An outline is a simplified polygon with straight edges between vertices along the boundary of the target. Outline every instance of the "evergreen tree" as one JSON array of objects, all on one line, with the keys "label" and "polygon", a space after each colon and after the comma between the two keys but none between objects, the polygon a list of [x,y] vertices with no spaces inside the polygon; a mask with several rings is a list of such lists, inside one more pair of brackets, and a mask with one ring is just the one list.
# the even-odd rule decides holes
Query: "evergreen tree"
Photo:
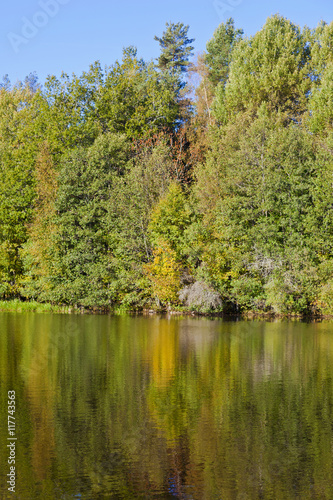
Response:
[{"label": "evergreen tree", "polygon": [[208,41],[206,46],[207,52],[205,55],[205,62],[208,68],[208,75],[209,79],[215,88],[220,83],[224,86],[227,81],[229,73],[229,68],[232,58],[232,51],[235,45],[242,39],[243,31],[242,29],[236,29],[232,18],[229,18],[225,23],[221,23],[214,33],[212,39]]},{"label": "evergreen tree", "polygon": [[159,42],[161,50],[161,53],[158,59],[158,66],[163,72],[168,71],[172,74],[183,73],[187,71],[189,64],[189,58],[192,56],[194,48],[191,44],[194,42],[194,39],[189,39],[188,36],[189,25],[186,26],[182,23],[166,23],[166,28],[161,38],[155,36],[155,40]]}]

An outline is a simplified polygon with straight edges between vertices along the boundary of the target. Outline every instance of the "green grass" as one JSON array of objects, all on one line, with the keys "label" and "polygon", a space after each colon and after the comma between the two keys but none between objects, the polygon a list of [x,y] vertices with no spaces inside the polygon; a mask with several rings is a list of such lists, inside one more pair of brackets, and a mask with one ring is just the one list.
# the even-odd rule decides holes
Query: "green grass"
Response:
[{"label": "green grass", "polygon": [[22,301],[19,299],[14,299],[10,300],[0,300],[0,312],[13,312],[22,313],[26,312],[45,313],[58,313],[69,314],[73,313],[80,314],[100,314],[111,313],[117,315],[124,315],[131,312],[130,308],[121,307],[110,310],[99,308],[87,308],[74,306],[56,305],[49,303],[41,303],[34,301]]},{"label": "green grass", "polygon": [[20,312],[18,313],[26,312],[49,313],[69,313],[73,311],[73,309],[69,307],[65,306],[61,306],[53,305],[49,303],[39,303],[34,301],[24,302],[17,299],[6,301],[0,301],[0,312]]}]

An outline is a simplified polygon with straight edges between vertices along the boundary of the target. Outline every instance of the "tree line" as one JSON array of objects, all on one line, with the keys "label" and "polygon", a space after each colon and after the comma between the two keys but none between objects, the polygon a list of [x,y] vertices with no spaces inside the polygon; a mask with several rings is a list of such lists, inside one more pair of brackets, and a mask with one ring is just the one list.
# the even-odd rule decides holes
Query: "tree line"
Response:
[{"label": "tree line", "polygon": [[231,18],[217,28],[203,53],[191,63],[194,39],[188,38],[189,25],[168,23],[161,37],[154,37],[161,47],[158,61],[143,61],[134,46],[123,49],[123,59],[103,69],[98,61],[80,75],[49,76],[42,87],[34,74],[12,86],[6,76],[0,86],[0,296],[7,299],[15,298],[101,309],[185,308],[201,312],[237,312],[246,311],[300,314],[333,314],[333,24],[322,22],[314,29],[302,28],[280,15],[274,15],[253,37],[246,37]]}]

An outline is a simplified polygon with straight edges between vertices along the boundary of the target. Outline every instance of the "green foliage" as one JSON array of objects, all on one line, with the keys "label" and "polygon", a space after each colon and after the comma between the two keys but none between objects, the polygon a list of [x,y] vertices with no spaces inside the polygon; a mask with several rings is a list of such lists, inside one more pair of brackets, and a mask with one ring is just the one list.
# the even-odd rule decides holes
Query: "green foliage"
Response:
[{"label": "green foliage", "polygon": [[195,39],[188,39],[188,34],[189,26],[186,26],[182,23],[166,23],[166,29],[161,38],[155,36],[155,40],[159,42],[161,50],[157,66],[159,70],[159,77],[163,83],[168,89],[172,89],[174,94],[175,102],[178,106],[176,120],[173,124],[173,129],[179,129],[180,125],[184,125],[189,119],[192,113],[192,104],[188,98],[187,94],[189,89],[186,80],[182,77],[188,70],[190,66],[189,59],[193,54],[194,47],[191,45]]},{"label": "green foliage", "polygon": [[46,142],[41,145],[40,152],[37,159],[35,172],[36,184],[36,199],[31,222],[28,227],[28,240],[23,247],[22,252],[25,274],[20,291],[23,296],[43,299],[50,287],[50,277],[53,273],[53,262],[54,256],[53,247],[53,239],[57,231],[57,227],[55,223],[56,212],[55,207],[55,202],[58,188],[56,172],[48,143]]},{"label": "green foliage", "polygon": [[[199,186],[207,191],[201,194],[201,209],[206,211],[204,220],[215,229],[202,256],[209,277],[227,297],[238,302],[241,306],[254,309],[268,306],[282,313],[280,303],[286,304],[286,310],[296,312],[306,311],[315,296],[317,254],[312,250],[315,230],[311,217],[314,209],[313,188],[318,181],[315,170],[316,156],[314,147],[306,132],[294,125],[284,126],[277,115],[270,116],[262,109],[255,122],[246,122],[246,115],[238,118],[246,128],[239,128],[239,122],[226,127],[222,136],[217,136],[217,147],[221,152],[217,158],[212,155],[210,169],[217,180],[214,184],[207,182],[206,170],[198,170]],[[214,239],[220,243],[214,258]],[[206,179],[205,186],[201,183],[200,176]],[[268,294],[265,298],[264,288]]]},{"label": "green foliage", "polygon": [[160,75],[152,63],[148,64],[137,58],[136,49],[131,47],[124,49],[122,63],[117,62],[106,71],[105,82],[96,101],[96,118],[100,122],[103,131],[109,130],[115,132],[124,133],[131,138],[146,136],[151,136],[164,129],[173,129],[179,113],[179,109],[177,101],[177,93],[172,82]]},{"label": "green foliage", "polygon": [[6,300],[0,301],[0,312],[8,312],[23,313],[27,312],[46,313],[70,313],[73,311],[69,308],[66,308],[55,305],[48,303],[44,304],[34,301],[28,301],[24,302],[18,299],[11,300]]},{"label": "green foliage", "polygon": [[36,137],[34,128],[37,112],[36,102],[38,98],[27,88],[16,87],[11,90],[0,89],[0,238],[0,295],[6,297],[18,295],[23,269],[21,254],[21,249],[27,238],[27,225],[31,221],[33,202],[35,194],[34,163],[37,147]]},{"label": "green foliage", "polygon": [[171,180],[172,162],[170,148],[162,141],[152,145],[148,142],[140,146],[140,150],[135,158],[135,162],[123,177],[119,178],[113,192],[111,229],[115,243],[113,252],[119,264],[118,287],[118,300],[125,308],[140,308],[149,302],[151,290],[150,284],[144,269],[145,265],[151,260],[152,248],[148,229],[152,212],[158,202],[166,193]]},{"label": "green foliage", "polygon": [[164,129],[173,130],[179,114],[178,92],[173,83],[159,73],[152,63],[148,63],[138,58],[136,49],[132,47],[123,50],[123,57],[121,62],[116,61],[114,65],[103,70],[98,62],[91,65],[88,72],[83,72],[80,77],[73,75],[71,79],[67,74],[62,74],[60,80],[53,75],[47,79],[44,92],[39,99],[40,113],[38,123],[39,131],[49,143],[53,151],[61,155],[69,149],[80,145],[86,147],[92,144],[99,134],[111,132],[126,134],[130,139],[145,136],[151,136]]},{"label": "green foliage", "polygon": [[332,48],[333,36],[333,21],[329,25],[322,21],[314,31],[311,37],[311,68],[313,76],[313,82],[314,86],[320,86],[321,76],[326,67],[333,63],[333,52]]},{"label": "green foliage", "polygon": [[186,231],[191,223],[192,215],[185,196],[179,183],[174,182],[170,184],[168,191],[165,196],[161,198],[159,202],[152,212],[149,227],[148,227],[150,239],[153,246],[153,262],[145,268],[153,283],[153,293],[156,298],[163,303],[178,303],[178,296],[177,294],[181,287],[181,275],[187,263],[187,256],[188,250],[187,246]]},{"label": "green foliage", "polygon": [[332,98],[333,90],[332,85],[333,69],[333,22],[329,25],[321,22],[312,35],[311,54],[311,60],[310,64],[312,85],[309,97],[308,112],[309,112],[308,121],[309,126],[312,131],[324,135],[331,132],[333,119]]},{"label": "green foliage", "polygon": [[166,28],[161,38],[155,36],[155,40],[158,41],[161,49],[161,53],[158,60],[158,67],[163,71],[168,71],[175,75],[178,72],[184,72],[187,70],[189,63],[189,59],[193,54],[194,47],[190,45],[194,42],[194,39],[189,39],[188,36],[189,25],[186,26],[182,23],[166,23]]},{"label": "green foliage", "polygon": [[[332,284],[333,235],[332,155],[333,147],[333,24],[322,23],[314,30],[302,29],[276,14],[250,39],[244,38],[231,19],[220,25],[207,45],[207,53],[200,56],[191,71],[199,76],[194,103],[184,79],[193,49],[187,26],[169,23],[161,38],[155,37],[162,49],[157,65],[140,60],[134,47],[124,48],[122,60],[103,70],[97,61],[80,76],[48,77],[43,90],[36,85],[36,75],[30,75],[24,84],[11,87],[6,79],[0,88],[0,293],[3,298],[18,297],[85,307],[140,309],[155,302],[163,306],[179,305],[179,291],[193,287],[197,307],[206,310],[216,297],[233,310],[272,311],[285,314],[333,313]],[[201,295],[209,298],[201,303]]]},{"label": "green foliage", "polygon": [[233,18],[229,18],[225,23],[221,23],[214,33],[212,39],[208,41],[206,46],[207,52],[204,59],[208,69],[208,77],[215,88],[220,83],[225,86],[229,73],[229,68],[232,58],[232,51],[235,45],[242,39],[243,31],[242,29],[235,29]]},{"label": "green foliage", "polygon": [[165,197],[161,199],[151,215],[151,221],[149,227],[150,237],[153,245],[159,246],[161,242],[167,241],[170,246],[175,252],[178,259],[181,260],[186,256],[186,244],[184,240],[184,235],[191,222],[191,212],[181,187],[178,183],[172,183]]},{"label": "green foliage", "polygon": [[320,87],[315,88],[310,99],[309,108],[311,115],[310,120],[309,120],[312,131],[316,133],[321,132],[327,133],[332,131],[333,125],[333,63],[332,63],[326,67],[321,77]]},{"label": "green foliage", "polygon": [[152,253],[148,232],[148,226],[153,207],[168,188],[172,166],[170,151],[163,142],[152,147],[141,146],[134,165],[130,159],[131,151],[125,136],[111,133],[99,136],[90,148],[79,147],[64,158],[55,186],[47,148],[42,151],[37,172],[39,176],[38,200],[33,224],[30,229],[30,237],[25,249],[27,275],[22,293],[27,296],[55,302],[88,307],[119,307],[132,308],[141,307],[149,301],[150,289],[143,267],[150,259]]},{"label": "green foliage", "polygon": [[56,201],[57,215],[55,219],[57,227],[54,244],[55,259],[50,298],[54,301],[85,306],[110,306],[116,300],[117,294],[114,284],[117,273],[117,262],[113,254],[113,239],[110,213],[110,200],[112,200],[112,188],[118,177],[124,175],[128,162],[129,150],[125,136],[107,134],[98,138],[88,150],[79,147],[65,158],[58,179],[58,193]]},{"label": "green foliage", "polygon": [[216,112],[216,119],[223,123],[225,118],[221,108],[221,101],[224,102],[225,111],[228,117],[239,111],[258,109],[262,103],[267,103],[270,109],[285,111],[290,118],[298,119],[299,115],[304,112],[306,101],[306,96],[311,86],[311,80],[309,76],[308,65],[310,58],[310,51],[308,42],[307,31],[302,32],[299,27],[279,15],[275,15],[267,20],[262,29],[250,39],[244,39],[239,42],[232,53],[232,60],[229,71],[229,78],[225,88],[225,96],[223,86],[218,87],[216,99],[220,103]]}]

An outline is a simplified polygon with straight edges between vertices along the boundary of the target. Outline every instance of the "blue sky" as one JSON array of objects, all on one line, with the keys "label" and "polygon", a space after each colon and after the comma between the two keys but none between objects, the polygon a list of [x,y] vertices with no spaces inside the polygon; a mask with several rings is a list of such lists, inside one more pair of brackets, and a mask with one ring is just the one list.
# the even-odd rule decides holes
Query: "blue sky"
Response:
[{"label": "blue sky", "polygon": [[243,28],[247,35],[252,35],[261,28],[267,17],[277,12],[302,26],[315,27],[322,18],[329,23],[333,20],[333,0],[268,0],[159,0],[151,1],[125,0],[119,1],[109,0],[14,0],[10,2],[2,2],[0,21],[1,64],[0,77],[8,73],[12,82],[25,77],[28,73],[36,71],[42,84],[48,74],[60,75],[62,71],[79,74],[88,68],[91,63],[99,59],[103,65],[110,65],[122,56],[122,47],[130,45],[137,46],[139,55],[148,60],[157,57],[159,50],[158,43],[154,41],[154,35],[161,35],[167,21],[175,22],[179,21],[190,25],[189,35],[195,39],[195,48],[197,52],[202,51],[218,25],[229,17],[233,17],[237,27]]}]

